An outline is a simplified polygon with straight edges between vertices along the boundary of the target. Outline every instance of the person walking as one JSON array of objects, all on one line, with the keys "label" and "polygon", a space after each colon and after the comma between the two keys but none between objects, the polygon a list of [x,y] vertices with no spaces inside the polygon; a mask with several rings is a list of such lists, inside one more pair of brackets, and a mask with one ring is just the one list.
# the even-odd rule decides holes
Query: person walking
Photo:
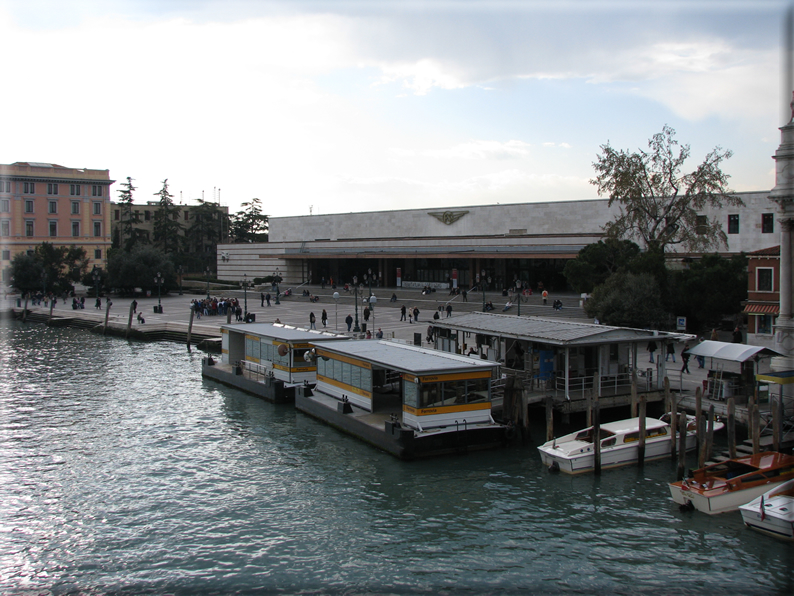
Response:
[{"label": "person walking", "polygon": [[400,322],[401,321],[405,321],[406,319],[406,306],[404,305],[402,305],[400,310],[401,314]]},{"label": "person walking", "polygon": [[310,329],[315,329],[316,331],[316,318],[313,312],[310,312],[309,319],[310,325]]},{"label": "person walking", "polygon": [[378,330],[375,336],[378,340],[383,339],[383,332],[381,328],[378,328]]},{"label": "person walking", "polygon": [[548,295],[548,291],[544,289],[542,293],[542,297],[543,305],[546,305],[547,303]]},{"label": "person walking", "polygon": [[675,346],[673,342],[667,344],[665,362],[669,361],[669,359],[672,355],[673,364],[674,363],[676,362],[675,357]]},{"label": "person walking", "polygon": [[269,292],[265,295],[265,300],[267,304],[267,308],[271,306],[271,296]]},{"label": "person walking", "polygon": [[137,314],[137,306],[138,304],[136,300],[133,300],[131,304],[133,308],[133,314]]},{"label": "person walking", "polygon": [[654,364],[654,354],[657,349],[657,345],[655,341],[651,340],[648,344],[646,349],[650,354],[650,358],[649,362]]},{"label": "person walking", "polygon": [[681,356],[683,364],[681,371],[682,373],[686,372],[687,373],[691,373],[688,367],[688,363],[690,358],[689,349],[689,344],[687,343],[684,347],[682,351]]},{"label": "person walking", "polygon": [[418,307],[414,307],[413,312],[414,320],[417,322],[419,322],[418,317],[420,313]]},{"label": "person walking", "polygon": [[321,316],[321,321],[324,328],[327,326],[327,322],[328,316],[326,310],[327,309],[323,309]]},{"label": "person walking", "polygon": [[348,314],[349,315],[345,318],[345,322],[347,325],[347,329],[350,333],[353,322],[353,318],[352,315]]},{"label": "person walking", "polygon": [[264,292],[260,292],[261,303],[260,306],[263,307],[264,307],[265,296]]},{"label": "person walking", "polygon": [[446,315],[448,319],[449,317],[450,319],[453,308],[451,304],[447,304],[446,309]]}]

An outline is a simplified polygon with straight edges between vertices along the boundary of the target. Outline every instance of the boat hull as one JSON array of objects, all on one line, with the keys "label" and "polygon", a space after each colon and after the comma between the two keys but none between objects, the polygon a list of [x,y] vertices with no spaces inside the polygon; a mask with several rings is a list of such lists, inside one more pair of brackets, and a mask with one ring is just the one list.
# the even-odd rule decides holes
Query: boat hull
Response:
[{"label": "boat hull", "polygon": [[[739,508],[745,525],[749,528],[774,537],[789,541],[794,541],[794,493],[794,481],[789,481],[766,492],[762,498],[757,498]],[[763,503],[765,512],[760,511]]]},{"label": "boat hull", "polygon": [[[592,449],[573,456],[554,453],[554,449],[546,446],[538,447],[544,465],[551,467],[555,462],[562,472],[574,475],[594,471],[595,458]],[[635,443],[630,445],[621,445],[614,448],[601,449],[601,469],[608,469],[637,464],[638,458],[639,446]],[[645,443],[645,461],[651,461],[669,457],[671,453],[671,442],[669,437],[665,437],[658,440],[651,440]],[[696,437],[688,434],[686,447],[688,452],[696,447]]]}]

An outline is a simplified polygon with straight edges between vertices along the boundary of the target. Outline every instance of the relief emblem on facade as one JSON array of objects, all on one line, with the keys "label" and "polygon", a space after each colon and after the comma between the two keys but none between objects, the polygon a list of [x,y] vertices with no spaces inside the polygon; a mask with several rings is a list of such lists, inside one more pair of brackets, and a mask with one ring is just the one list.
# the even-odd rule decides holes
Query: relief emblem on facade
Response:
[{"label": "relief emblem on facade", "polygon": [[444,224],[449,225],[455,222],[461,218],[469,212],[468,210],[464,211],[460,211],[428,212],[428,214],[434,217]]}]

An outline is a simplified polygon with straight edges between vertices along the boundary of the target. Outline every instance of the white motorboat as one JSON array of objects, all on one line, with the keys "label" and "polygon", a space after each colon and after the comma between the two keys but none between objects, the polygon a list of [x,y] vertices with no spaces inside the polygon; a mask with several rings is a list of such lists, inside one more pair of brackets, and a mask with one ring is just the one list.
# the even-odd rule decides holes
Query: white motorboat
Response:
[{"label": "white motorboat", "polygon": [[770,490],[794,478],[794,456],[773,452],[763,452],[758,454],[745,456],[716,463],[694,471],[690,477],[678,482],[669,483],[672,499],[680,505],[687,506],[708,514],[716,514],[735,510]]},{"label": "white motorboat", "polygon": [[[593,426],[550,441],[538,447],[543,463],[551,468],[557,468],[561,471],[570,474],[590,472],[594,470],[594,449]],[[605,469],[627,465],[636,464],[638,457],[639,433],[639,417],[601,424],[600,427],[601,467]],[[645,462],[670,455],[672,432],[668,423],[658,419],[646,418]],[[693,424],[688,424],[686,443],[687,451],[696,447],[696,431]],[[715,423],[715,431],[723,427],[722,423]]]},{"label": "white motorboat", "polygon": [[779,485],[746,504],[739,507],[745,525],[750,528],[769,535],[794,542],[794,479]]}]

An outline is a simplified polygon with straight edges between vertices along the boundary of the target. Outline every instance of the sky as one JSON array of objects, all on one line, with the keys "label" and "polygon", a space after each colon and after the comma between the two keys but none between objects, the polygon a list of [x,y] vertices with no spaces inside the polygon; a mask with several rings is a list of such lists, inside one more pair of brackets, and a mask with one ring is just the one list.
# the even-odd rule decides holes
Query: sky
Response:
[{"label": "sky", "polygon": [[784,0],[593,1],[433,0],[368,1],[154,0],[0,0],[0,47],[4,55],[0,163],[31,161],[110,171],[114,200],[127,176],[134,178],[136,204],[153,200],[166,179],[176,202],[218,201],[235,213],[243,203],[259,197],[268,216],[284,216],[597,198],[592,166],[605,142],[627,151],[647,148],[648,139],[668,123],[692,149],[691,170],[718,145],[735,153],[723,166],[735,191],[769,190],[774,186],[774,153],[781,139],[778,129],[791,117],[781,83],[782,21],[788,5]]}]

